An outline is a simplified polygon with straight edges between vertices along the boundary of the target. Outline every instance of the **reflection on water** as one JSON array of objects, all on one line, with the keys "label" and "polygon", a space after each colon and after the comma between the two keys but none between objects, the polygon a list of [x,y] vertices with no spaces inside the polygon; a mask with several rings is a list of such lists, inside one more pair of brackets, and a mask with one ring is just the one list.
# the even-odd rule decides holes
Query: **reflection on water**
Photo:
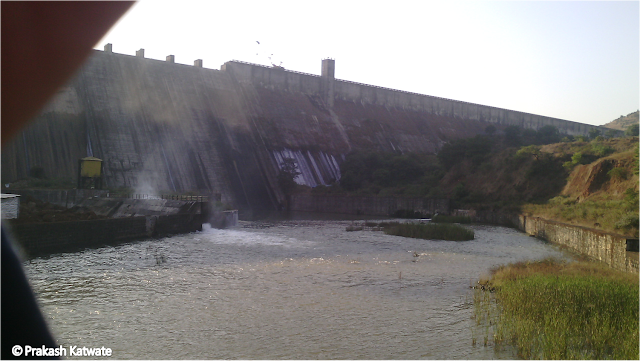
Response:
[{"label": "reflection on water", "polygon": [[472,290],[468,287],[494,266],[515,261],[553,256],[562,257],[562,253],[551,246],[511,229],[488,226],[473,226],[477,239],[467,242],[431,241],[391,236],[375,231],[346,232],[349,221],[292,220],[270,223],[241,222],[240,228],[225,230],[205,228],[202,232],[31,260],[24,265],[59,344],[110,348],[117,359],[382,359],[467,359],[514,358],[513,353],[494,351],[493,347],[472,346]]}]

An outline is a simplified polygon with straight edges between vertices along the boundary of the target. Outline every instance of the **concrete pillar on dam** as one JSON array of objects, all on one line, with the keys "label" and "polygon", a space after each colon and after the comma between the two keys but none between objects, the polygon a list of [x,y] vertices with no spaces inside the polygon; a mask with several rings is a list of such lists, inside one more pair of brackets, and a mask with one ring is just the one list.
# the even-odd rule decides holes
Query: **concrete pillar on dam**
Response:
[{"label": "concrete pillar on dam", "polygon": [[335,60],[328,58],[322,60],[322,68],[321,72],[323,93],[324,99],[329,108],[333,108],[334,104],[335,70]]},{"label": "concrete pillar on dam", "polygon": [[107,53],[112,53],[112,45],[111,43],[107,43],[104,47],[104,52]]},{"label": "concrete pillar on dam", "polygon": [[202,59],[198,59],[194,61],[194,66],[197,67],[202,68],[203,66],[203,61]]},{"label": "concrete pillar on dam", "polygon": [[136,51],[136,57],[144,58],[144,50],[142,47],[140,50]]},{"label": "concrete pillar on dam", "polygon": [[169,63],[175,63],[175,56],[173,55],[168,55],[166,58],[166,62]]}]

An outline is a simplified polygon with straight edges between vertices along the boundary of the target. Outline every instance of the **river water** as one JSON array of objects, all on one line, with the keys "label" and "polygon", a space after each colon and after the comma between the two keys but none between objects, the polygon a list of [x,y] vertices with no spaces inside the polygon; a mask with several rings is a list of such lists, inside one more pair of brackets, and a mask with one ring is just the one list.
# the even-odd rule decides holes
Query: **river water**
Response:
[{"label": "river water", "polygon": [[495,266],[516,261],[567,256],[556,248],[512,229],[500,227],[474,225],[476,240],[464,242],[433,241],[392,236],[369,230],[345,232],[351,221],[312,220],[293,220],[270,223],[242,222],[239,228],[222,230],[205,227],[201,232],[29,260],[24,265],[42,309],[58,342],[64,346],[109,347],[117,359],[470,359],[515,358],[513,351],[472,343],[474,331],[472,285]]}]

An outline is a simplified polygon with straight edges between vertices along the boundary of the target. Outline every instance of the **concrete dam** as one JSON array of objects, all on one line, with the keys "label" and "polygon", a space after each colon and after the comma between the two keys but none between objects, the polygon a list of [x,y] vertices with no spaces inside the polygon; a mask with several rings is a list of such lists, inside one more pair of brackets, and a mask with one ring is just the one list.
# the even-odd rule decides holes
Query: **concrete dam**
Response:
[{"label": "concrete dam", "polygon": [[105,188],[127,187],[146,194],[194,192],[200,194],[220,193],[223,201],[242,209],[276,210],[285,198],[275,179],[284,158],[294,158],[301,173],[296,182],[310,186],[325,185],[340,179],[340,165],[347,153],[358,150],[435,153],[449,140],[482,134],[487,126],[493,124],[499,131],[510,124],[537,130],[546,125],[554,125],[560,132],[572,135],[587,134],[594,126],[548,117],[334,79],[335,63],[332,59],[322,60],[321,76],[236,61],[226,62],[220,70],[204,68],[201,60],[196,60],[192,66],[175,63],[172,54],[164,61],[145,58],[142,48],[135,56],[113,53],[108,43],[103,51],[95,50],[87,62],[32,123],[2,150],[2,182],[7,183],[26,177],[33,167],[42,167],[49,178],[77,176],[79,158],[93,156],[103,160]]}]

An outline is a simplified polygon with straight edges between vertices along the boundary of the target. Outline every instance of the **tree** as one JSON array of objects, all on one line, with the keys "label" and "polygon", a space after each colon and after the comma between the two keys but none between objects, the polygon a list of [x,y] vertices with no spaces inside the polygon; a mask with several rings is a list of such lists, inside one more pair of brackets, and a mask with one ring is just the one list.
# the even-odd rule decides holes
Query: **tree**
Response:
[{"label": "tree", "polygon": [[287,196],[290,195],[293,190],[295,190],[296,186],[295,178],[301,174],[297,168],[295,159],[291,158],[284,158],[279,172],[277,178],[279,185],[282,190]]},{"label": "tree", "polygon": [[610,129],[605,132],[605,136],[608,138],[614,138],[616,133],[614,130]]},{"label": "tree", "polygon": [[538,132],[532,129],[523,129],[520,136],[520,145],[524,145],[522,146],[536,144],[538,143]]},{"label": "tree", "polygon": [[485,128],[485,133],[491,136],[496,133],[496,127],[492,125],[490,125]]},{"label": "tree", "polygon": [[625,135],[628,136],[638,136],[639,134],[639,124],[635,124],[628,126],[625,131]]},{"label": "tree", "polygon": [[486,157],[491,152],[492,146],[492,141],[487,137],[478,135],[478,136],[472,138],[455,140],[448,144],[445,144],[438,153],[438,158],[441,165],[445,170],[448,170],[456,164],[459,163],[465,159],[470,159],[475,165],[482,163]]},{"label": "tree", "polygon": [[558,130],[555,126],[547,125],[542,127],[537,131],[536,138],[536,143],[540,145],[556,143],[560,142],[561,137]]},{"label": "tree", "polygon": [[529,146],[522,147],[521,149],[517,151],[516,156],[521,157],[526,155],[530,155],[534,156],[535,159],[538,160],[540,155],[541,155],[541,151],[540,146],[533,145],[529,145]]},{"label": "tree", "polygon": [[521,129],[520,127],[511,125],[513,126],[509,126],[504,129],[504,141],[506,145],[511,146],[519,146],[521,141],[520,139]]},{"label": "tree", "polygon": [[601,134],[601,131],[599,129],[595,128],[591,128],[589,131],[589,138],[593,140]]}]

